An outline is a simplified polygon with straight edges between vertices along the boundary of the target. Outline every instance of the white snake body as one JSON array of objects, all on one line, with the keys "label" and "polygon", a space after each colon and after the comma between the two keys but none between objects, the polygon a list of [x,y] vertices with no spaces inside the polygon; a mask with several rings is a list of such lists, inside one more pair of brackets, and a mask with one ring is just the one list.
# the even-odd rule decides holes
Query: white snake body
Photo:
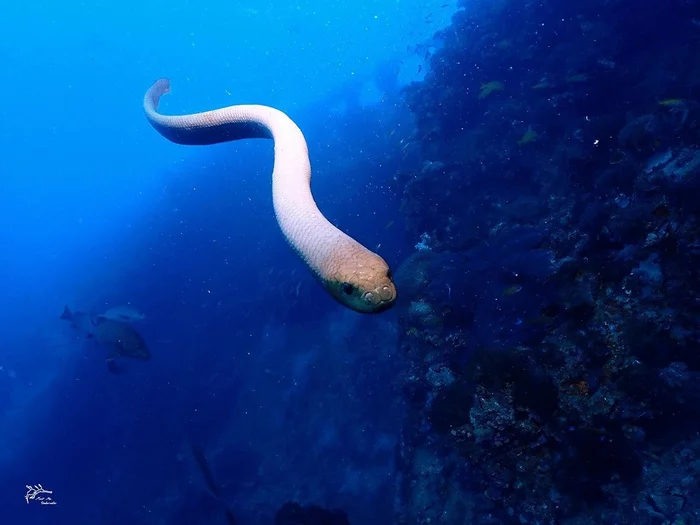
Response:
[{"label": "white snake body", "polygon": [[299,127],[282,111],[264,105],[236,105],[194,114],[174,116],[163,115],[157,112],[160,97],[171,90],[169,79],[158,79],[144,96],[144,108],[148,121],[162,136],[175,143],[187,145],[205,145],[250,138],[268,138],[274,140],[274,162],[272,178],[273,204],[278,224],[288,242],[330,294],[343,305],[361,313],[375,313],[389,309],[396,301],[396,290],[389,267],[383,259],[331,224],[318,209],[311,192],[311,169],[306,141]]}]

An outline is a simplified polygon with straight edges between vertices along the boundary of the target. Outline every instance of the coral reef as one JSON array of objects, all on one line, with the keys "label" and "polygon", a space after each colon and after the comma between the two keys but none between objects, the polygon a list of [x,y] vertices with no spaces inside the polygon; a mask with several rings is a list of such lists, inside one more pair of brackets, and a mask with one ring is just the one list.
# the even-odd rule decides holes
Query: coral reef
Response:
[{"label": "coral reef", "polygon": [[700,280],[700,198],[700,3],[687,0],[637,2],[622,0],[522,2],[467,2],[454,16],[452,26],[437,35],[445,44],[432,57],[426,79],[405,90],[418,127],[412,143],[421,157],[415,168],[396,175],[408,228],[416,240],[416,251],[395,274],[403,296],[399,309],[402,348],[411,363],[402,382],[409,410],[398,455],[403,474],[396,491],[398,523],[576,524],[595,523],[679,524],[700,522],[700,502],[696,497],[700,472]]}]

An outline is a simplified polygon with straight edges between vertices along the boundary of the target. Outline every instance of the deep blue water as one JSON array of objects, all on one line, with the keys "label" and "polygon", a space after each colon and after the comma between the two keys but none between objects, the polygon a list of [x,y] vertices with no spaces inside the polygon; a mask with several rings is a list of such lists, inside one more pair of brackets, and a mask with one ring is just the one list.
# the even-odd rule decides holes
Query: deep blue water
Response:
[{"label": "deep blue water", "polygon": [[[388,491],[400,414],[392,382],[396,369],[370,369],[377,348],[390,353],[395,332],[389,317],[371,318],[348,312],[328,298],[287,246],[274,219],[270,194],[271,142],[253,141],[203,148],[187,148],[168,143],[148,125],[140,109],[144,92],[157,77],[170,76],[174,88],[161,107],[171,113],[198,111],[236,103],[263,103],[284,109],[304,130],[312,156],[314,193],[324,214],[371,248],[381,243],[383,256],[394,266],[413,244],[400,226],[399,199],[388,186],[395,167],[380,158],[385,139],[408,115],[381,102],[385,94],[418,77],[421,59],[406,49],[448,22],[451,8],[435,9],[436,3],[384,2],[219,2],[40,2],[0,6],[0,197],[3,228],[0,237],[0,495],[4,523],[219,523],[223,514],[209,498],[187,447],[187,438],[199,441],[239,518],[264,523],[288,499],[349,507],[354,500],[364,502],[356,516],[387,515],[392,497]],[[122,375],[109,374],[100,346],[80,338],[59,317],[64,305],[95,313],[128,303],[143,311],[147,319],[138,325],[153,354],[151,362],[126,361]],[[25,485],[39,483],[52,491],[56,506],[41,507],[24,502]],[[333,406],[319,401],[331,390],[339,400]]]},{"label": "deep blue water", "polygon": [[[0,6],[0,414],[0,522],[12,524],[277,525],[461,525],[700,524],[700,217],[700,4],[699,0],[449,1],[373,0],[366,2],[176,3],[156,2],[14,3]],[[312,192],[326,218],[387,260],[399,293],[394,307],[377,315],[361,315],[333,301],[287,244],[274,217],[271,194],[272,142],[258,139],[205,147],[173,145],[153,130],[142,111],[143,95],[155,79],[166,76],[173,83],[159,110],[175,115],[249,102],[284,110],[306,134],[313,171]],[[151,354],[149,361],[109,356],[104,328],[120,326],[123,341],[140,333]],[[98,314],[128,305],[145,316],[126,325],[105,325]],[[300,504],[308,514],[337,510],[334,521],[290,519]]]}]

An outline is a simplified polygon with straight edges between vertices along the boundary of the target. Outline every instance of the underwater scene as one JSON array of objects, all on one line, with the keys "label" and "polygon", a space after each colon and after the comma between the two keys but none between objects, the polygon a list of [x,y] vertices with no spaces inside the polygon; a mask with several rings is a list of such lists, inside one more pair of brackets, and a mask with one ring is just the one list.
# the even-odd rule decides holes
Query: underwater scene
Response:
[{"label": "underwater scene", "polygon": [[375,0],[295,1],[87,0],[8,2],[0,4],[0,388],[0,524],[5,525],[588,525],[700,525],[700,0]]}]

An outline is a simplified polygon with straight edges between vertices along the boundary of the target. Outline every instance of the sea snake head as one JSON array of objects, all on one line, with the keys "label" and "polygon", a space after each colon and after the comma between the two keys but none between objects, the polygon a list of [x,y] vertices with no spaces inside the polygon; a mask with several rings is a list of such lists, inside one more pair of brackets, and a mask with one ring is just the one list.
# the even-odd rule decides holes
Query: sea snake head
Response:
[{"label": "sea snake head", "polygon": [[353,264],[345,264],[341,272],[334,275],[332,279],[326,280],[324,284],[329,293],[339,302],[345,306],[359,313],[379,313],[387,310],[392,307],[395,302],[397,295],[396,287],[392,280],[391,270],[385,261],[379,256],[370,252],[359,260],[355,260]]}]

